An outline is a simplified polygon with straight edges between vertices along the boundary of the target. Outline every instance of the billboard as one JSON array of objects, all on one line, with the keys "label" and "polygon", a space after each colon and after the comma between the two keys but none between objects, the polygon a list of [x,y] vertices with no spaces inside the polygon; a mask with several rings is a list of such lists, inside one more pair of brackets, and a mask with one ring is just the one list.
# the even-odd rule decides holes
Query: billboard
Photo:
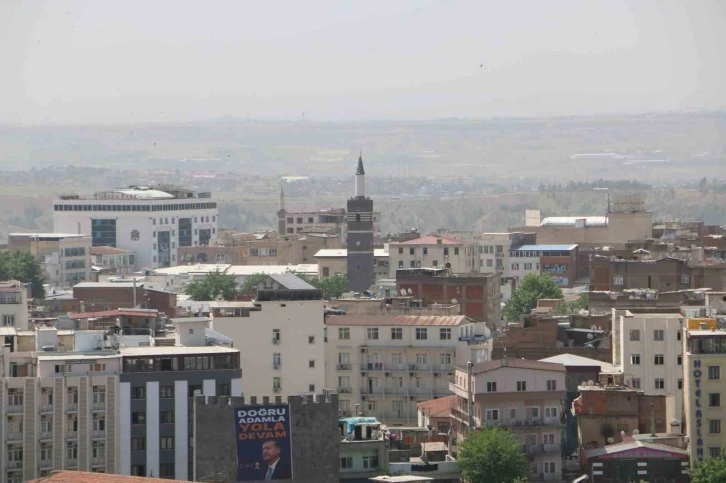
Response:
[{"label": "billboard", "polygon": [[290,408],[287,404],[239,407],[234,409],[237,451],[237,474],[236,481],[285,480],[292,480],[293,473],[291,441]]}]

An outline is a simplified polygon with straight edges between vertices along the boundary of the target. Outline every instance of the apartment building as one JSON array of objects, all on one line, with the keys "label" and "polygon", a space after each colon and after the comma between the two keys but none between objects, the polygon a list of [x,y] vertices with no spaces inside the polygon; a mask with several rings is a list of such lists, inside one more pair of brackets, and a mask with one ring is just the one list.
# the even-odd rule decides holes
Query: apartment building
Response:
[{"label": "apartment building", "polygon": [[216,242],[218,209],[209,192],[195,192],[185,188],[170,186],[128,186],[130,187],[98,192],[91,196],[64,195],[54,200],[53,217],[54,230],[68,233],[91,234],[93,246],[109,246],[134,251],[136,267],[151,269],[176,265],[179,261],[177,247],[206,246]]},{"label": "apartment building", "polygon": [[450,395],[449,385],[455,366],[469,360],[483,362],[490,359],[492,343],[490,332],[485,324],[475,322],[464,316],[396,316],[374,315],[327,316],[326,385],[337,388],[342,416],[349,416],[358,413],[375,418],[389,425],[417,425],[417,403]]},{"label": "apartment building", "polygon": [[13,251],[29,251],[40,263],[45,275],[45,280],[51,288],[70,287],[79,282],[91,280],[91,237],[87,235],[63,233],[13,233],[8,235],[8,250]]},{"label": "apartment building", "polygon": [[[315,253],[313,259],[318,265],[318,278],[325,278],[340,274],[347,275],[348,261],[347,262],[348,253],[348,249],[322,249]],[[389,277],[389,253],[387,248],[376,248],[373,250],[374,254],[374,270],[375,280]]]},{"label": "apartment building", "polygon": [[7,327],[13,327],[19,329],[28,329],[28,291],[21,282],[14,280],[0,282],[0,328]]},{"label": "apartment building", "polygon": [[211,310],[212,329],[233,340],[233,346],[241,351],[241,367],[250,377],[246,380],[245,393],[260,396],[286,396],[319,392],[324,388],[325,378],[324,305],[322,293],[299,279],[299,287],[294,290],[282,290],[268,289],[258,290],[255,303],[217,301],[209,303]]},{"label": "apartment building", "polygon": [[430,235],[402,242],[389,243],[389,276],[395,278],[397,269],[430,268],[437,268],[448,269],[450,273],[468,273],[480,270],[476,259],[478,255],[478,249],[473,241],[464,240]]},{"label": "apartment building", "polygon": [[696,328],[683,329],[683,349],[685,357],[684,371],[685,413],[686,433],[690,441],[689,450],[692,463],[708,457],[718,457],[725,445],[724,429],[722,425],[726,424],[726,406],[721,399],[724,392],[724,386],[721,368],[726,368],[726,331],[717,329],[715,320],[710,323],[699,324]]},{"label": "apartment building", "polygon": [[572,287],[577,275],[577,245],[523,245],[509,251],[510,264],[508,276],[518,280],[528,274],[548,274],[562,287]]},{"label": "apartment building", "polygon": [[468,392],[472,392],[472,422],[474,428],[499,426],[509,429],[518,437],[522,445],[522,452],[527,456],[529,464],[528,481],[563,481],[563,465],[560,441],[564,427],[562,401],[566,398],[565,381],[565,367],[559,364],[520,359],[505,359],[473,364],[471,381],[467,374],[467,368],[464,364],[456,366],[454,379],[449,385],[456,398],[452,410],[452,427],[459,439],[463,439],[469,429]]},{"label": "apartment building", "polygon": [[536,236],[532,233],[515,232],[513,233],[485,233],[478,237],[476,241],[478,247],[479,271],[483,273],[492,273],[497,272],[504,278],[510,277],[509,271],[511,267],[510,256],[510,251],[526,244],[536,244]]},{"label": "apartment building", "polygon": [[619,292],[629,289],[652,289],[661,292],[668,292],[700,287],[691,284],[690,270],[687,261],[669,257],[658,259],[633,259],[629,260],[598,256],[590,259],[590,283],[593,290]]},{"label": "apartment building", "polygon": [[[613,309],[612,335],[613,364],[623,372],[625,384],[642,391],[648,395],[662,395],[675,397],[675,408],[683,408],[683,357],[681,337],[684,324],[684,316],[679,313],[642,313]],[[675,411],[679,424],[682,424],[682,409]]]},{"label": "apartment building", "polygon": [[97,267],[106,274],[129,274],[135,272],[135,257],[132,251],[114,247],[106,246],[95,246],[90,249],[92,260],[92,264]]},{"label": "apartment building", "polygon": [[145,346],[127,347],[134,337],[121,342],[116,334],[99,331],[62,331],[49,328],[32,331],[6,331],[0,367],[0,442],[3,446],[0,456],[0,473],[4,482],[18,483],[46,476],[52,471],[73,470],[185,479],[190,475],[191,449],[188,438],[192,435],[189,412],[192,408],[189,399],[197,389],[208,395],[223,394],[241,394],[241,372],[239,368],[239,351],[228,347],[212,347],[203,345],[196,347],[155,347],[151,336],[146,337]]}]

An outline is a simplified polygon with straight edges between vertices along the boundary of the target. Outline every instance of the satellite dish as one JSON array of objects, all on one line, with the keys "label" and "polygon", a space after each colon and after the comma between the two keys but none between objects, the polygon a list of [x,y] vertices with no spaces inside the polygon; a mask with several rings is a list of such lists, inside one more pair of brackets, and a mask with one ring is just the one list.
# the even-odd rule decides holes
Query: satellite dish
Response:
[{"label": "satellite dish", "polygon": [[592,325],[591,328],[591,330],[598,330],[598,327],[596,325]]},{"label": "satellite dish", "polygon": [[588,380],[587,383],[588,386],[594,386],[595,384],[593,380]]},{"label": "satellite dish", "polygon": [[458,303],[457,299],[453,298],[451,300],[451,304],[455,305],[456,304]]},{"label": "satellite dish", "polygon": [[410,295],[412,295],[412,289],[410,288],[407,289],[407,294]]},{"label": "satellite dish", "polygon": [[406,294],[406,289],[402,288],[400,291],[400,295],[403,296],[407,295]]},{"label": "satellite dish", "polygon": [[607,438],[607,440],[608,444],[612,444],[614,443],[614,439],[611,437]]},{"label": "satellite dish", "polygon": [[451,268],[451,264],[447,262],[445,265],[445,268],[449,269]]},{"label": "satellite dish", "polygon": [[588,333],[587,336],[588,339],[593,339],[593,337],[594,337],[592,333]]},{"label": "satellite dish", "polygon": [[635,436],[641,433],[638,431],[640,430],[636,429],[632,431],[632,435]]}]

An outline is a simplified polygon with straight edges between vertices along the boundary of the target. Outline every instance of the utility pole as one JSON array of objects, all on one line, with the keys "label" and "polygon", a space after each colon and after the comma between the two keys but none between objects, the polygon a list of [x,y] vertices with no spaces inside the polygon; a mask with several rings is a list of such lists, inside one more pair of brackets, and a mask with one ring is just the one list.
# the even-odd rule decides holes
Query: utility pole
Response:
[{"label": "utility pole", "polygon": [[473,365],[471,361],[467,361],[467,366],[467,414],[468,430],[470,433],[473,429],[473,400],[472,381]]}]

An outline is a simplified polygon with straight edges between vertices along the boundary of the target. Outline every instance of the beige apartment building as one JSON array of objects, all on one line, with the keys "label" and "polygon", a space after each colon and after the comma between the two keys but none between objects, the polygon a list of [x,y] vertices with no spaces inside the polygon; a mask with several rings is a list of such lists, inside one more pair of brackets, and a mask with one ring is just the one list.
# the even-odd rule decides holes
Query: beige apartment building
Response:
[{"label": "beige apartment building", "polygon": [[474,428],[500,426],[511,430],[520,439],[523,454],[527,455],[530,468],[528,481],[563,481],[563,467],[561,443],[564,424],[562,404],[566,397],[565,382],[565,367],[561,364],[530,360],[505,359],[473,364],[471,380],[468,379],[466,364],[456,365],[454,380],[449,385],[456,398],[452,410],[452,427],[459,439],[463,439],[469,429],[468,398],[469,384],[473,395],[471,417]]},{"label": "beige apartment building", "polygon": [[28,290],[23,287],[22,283],[16,280],[4,281],[0,283],[0,328],[7,327],[12,327],[22,329],[27,329],[28,325]]},{"label": "beige apartment building", "polygon": [[327,344],[326,357],[326,387],[338,388],[341,416],[345,417],[361,413],[365,416],[375,417],[386,424],[394,426],[417,424],[417,403],[450,395],[449,382],[453,378],[455,366],[469,360],[481,362],[489,360],[492,347],[491,334],[485,323],[476,323],[464,316],[390,315],[331,315],[326,317]]},{"label": "beige apartment building", "polygon": [[241,367],[247,376],[244,389],[245,395],[261,397],[287,396],[319,392],[325,387],[324,303],[321,292],[299,279],[298,290],[258,290],[256,303],[222,301],[210,302],[212,325],[213,330],[233,340],[233,346],[241,351]]},{"label": "beige apartment building", "polygon": [[389,243],[389,277],[395,278],[397,269],[424,268],[444,268],[449,269],[451,273],[467,273],[479,271],[478,252],[477,245],[472,241],[431,235],[402,242]]},{"label": "beige apartment building", "polygon": [[80,282],[91,280],[91,252],[92,240],[90,235],[69,234],[61,233],[10,233],[8,239],[8,249],[12,251],[28,251],[39,261],[45,272],[45,279],[51,288],[70,287]]},{"label": "beige apartment building", "polygon": [[726,429],[721,426],[726,424],[726,405],[721,398],[726,396],[725,385],[721,376],[723,367],[726,372],[726,331],[710,326],[714,328],[683,329],[683,349],[685,356],[683,376],[684,380],[683,392],[685,405],[686,433],[690,441],[689,450],[692,464],[708,457],[718,457],[726,444]]}]

